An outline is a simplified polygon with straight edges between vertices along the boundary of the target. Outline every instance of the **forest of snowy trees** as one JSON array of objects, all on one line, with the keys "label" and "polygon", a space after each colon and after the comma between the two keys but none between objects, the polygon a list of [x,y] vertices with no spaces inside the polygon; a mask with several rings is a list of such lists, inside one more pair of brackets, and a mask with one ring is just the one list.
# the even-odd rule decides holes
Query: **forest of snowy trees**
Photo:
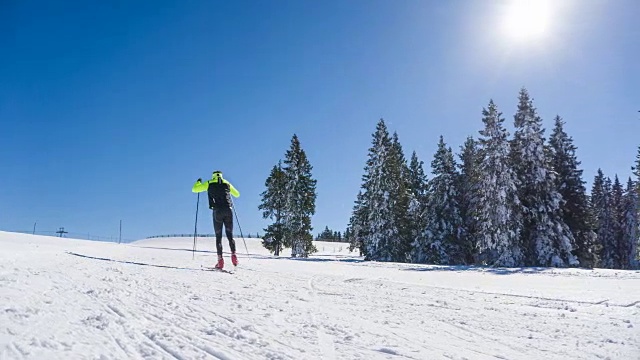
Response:
[{"label": "forest of snowy trees", "polygon": [[621,182],[615,174],[613,180],[599,170],[593,182],[591,194],[587,194],[573,140],[564,130],[564,121],[558,116],[549,139],[545,139],[542,122],[526,89],[521,89],[514,121],[515,132],[510,136],[504,125],[504,119],[496,104],[491,101],[482,113],[483,128],[477,138],[469,137],[456,156],[441,136],[431,166],[431,179],[427,176],[414,151],[408,163],[396,133],[390,135],[384,120],[380,120],[373,135],[360,190],[357,194],[345,239],[350,242],[352,249],[358,248],[368,260],[441,264],[472,264],[496,266],[510,266],[599,267],[625,269],[638,268],[640,173],[640,147],[633,168],[634,177]]},{"label": "forest of snowy trees", "polygon": [[[519,93],[513,136],[506,131],[503,115],[492,100],[482,112],[483,127],[477,138],[468,137],[456,155],[441,136],[432,161],[430,179],[414,151],[407,162],[397,133],[390,134],[383,119],[378,122],[368,154],[360,190],[357,194],[347,230],[342,234],[326,227],[316,240],[349,242],[351,250],[357,249],[367,260],[457,265],[584,267],[630,269],[639,268],[638,247],[640,236],[640,148],[632,168],[634,177],[621,181],[616,174],[612,179],[599,170],[588,195],[573,140],[564,129],[564,121],[557,115],[550,136],[546,139],[542,121],[526,88]],[[315,252],[310,217],[315,214],[316,182],[311,173],[312,167],[295,134],[284,160],[275,165],[267,179],[259,208],[265,218],[274,221],[265,230],[263,245],[277,256],[285,248],[292,248],[291,255],[305,257]]]}]

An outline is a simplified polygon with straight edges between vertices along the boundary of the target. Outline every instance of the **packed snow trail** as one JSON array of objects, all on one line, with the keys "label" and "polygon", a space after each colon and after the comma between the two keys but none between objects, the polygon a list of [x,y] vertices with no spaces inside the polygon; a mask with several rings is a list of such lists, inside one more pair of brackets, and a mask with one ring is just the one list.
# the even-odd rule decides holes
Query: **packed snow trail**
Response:
[{"label": "packed snow trail", "polygon": [[0,359],[424,359],[640,359],[640,271],[557,269],[490,269],[467,267],[445,267],[366,262],[350,253],[342,243],[318,243],[320,254],[305,260],[273,257],[260,247],[259,240],[247,239],[250,255],[240,253],[240,265],[235,274],[201,270],[201,265],[212,266],[215,260],[213,239],[199,239],[195,260],[191,259],[192,238],[143,240],[129,245],[43,237],[0,232]]}]

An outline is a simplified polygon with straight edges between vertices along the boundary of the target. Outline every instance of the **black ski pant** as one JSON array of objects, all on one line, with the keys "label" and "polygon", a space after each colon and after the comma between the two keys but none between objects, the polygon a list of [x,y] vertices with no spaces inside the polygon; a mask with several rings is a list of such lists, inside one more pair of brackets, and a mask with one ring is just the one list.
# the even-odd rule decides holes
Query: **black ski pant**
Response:
[{"label": "black ski pant", "polygon": [[233,237],[233,216],[232,209],[228,208],[221,208],[219,209],[213,209],[213,218],[214,228],[216,239],[216,248],[218,256],[222,256],[223,251],[222,242],[222,229],[224,225],[227,238],[229,242],[230,249],[233,254],[236,250],[235,241]]}]

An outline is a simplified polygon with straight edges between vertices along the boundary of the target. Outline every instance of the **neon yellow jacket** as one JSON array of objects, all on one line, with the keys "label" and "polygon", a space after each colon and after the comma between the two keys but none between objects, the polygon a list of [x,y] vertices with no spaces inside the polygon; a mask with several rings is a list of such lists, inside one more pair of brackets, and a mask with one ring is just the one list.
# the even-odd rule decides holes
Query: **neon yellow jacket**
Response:
[{"label": "neon yellow jacket", "polygon": [[208,190],[209,183],[215,182],[219,180],[229,185],[231,195],[237,198],[241,195],[230,182],[218,175],[216,175],[210,180],[203,182],[198,181],[193,185],[192,192],[197,193],[204,192]]}]

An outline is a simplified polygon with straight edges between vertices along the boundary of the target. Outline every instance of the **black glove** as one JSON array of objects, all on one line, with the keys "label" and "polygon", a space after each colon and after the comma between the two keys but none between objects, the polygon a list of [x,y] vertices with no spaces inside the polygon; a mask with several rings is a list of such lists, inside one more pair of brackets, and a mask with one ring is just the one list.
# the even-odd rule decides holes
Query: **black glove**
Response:
[{"label": "black glove", "polygon": [[203,179],[199,178],[198,177],[197,182],[202,182],[202,180]]}]

